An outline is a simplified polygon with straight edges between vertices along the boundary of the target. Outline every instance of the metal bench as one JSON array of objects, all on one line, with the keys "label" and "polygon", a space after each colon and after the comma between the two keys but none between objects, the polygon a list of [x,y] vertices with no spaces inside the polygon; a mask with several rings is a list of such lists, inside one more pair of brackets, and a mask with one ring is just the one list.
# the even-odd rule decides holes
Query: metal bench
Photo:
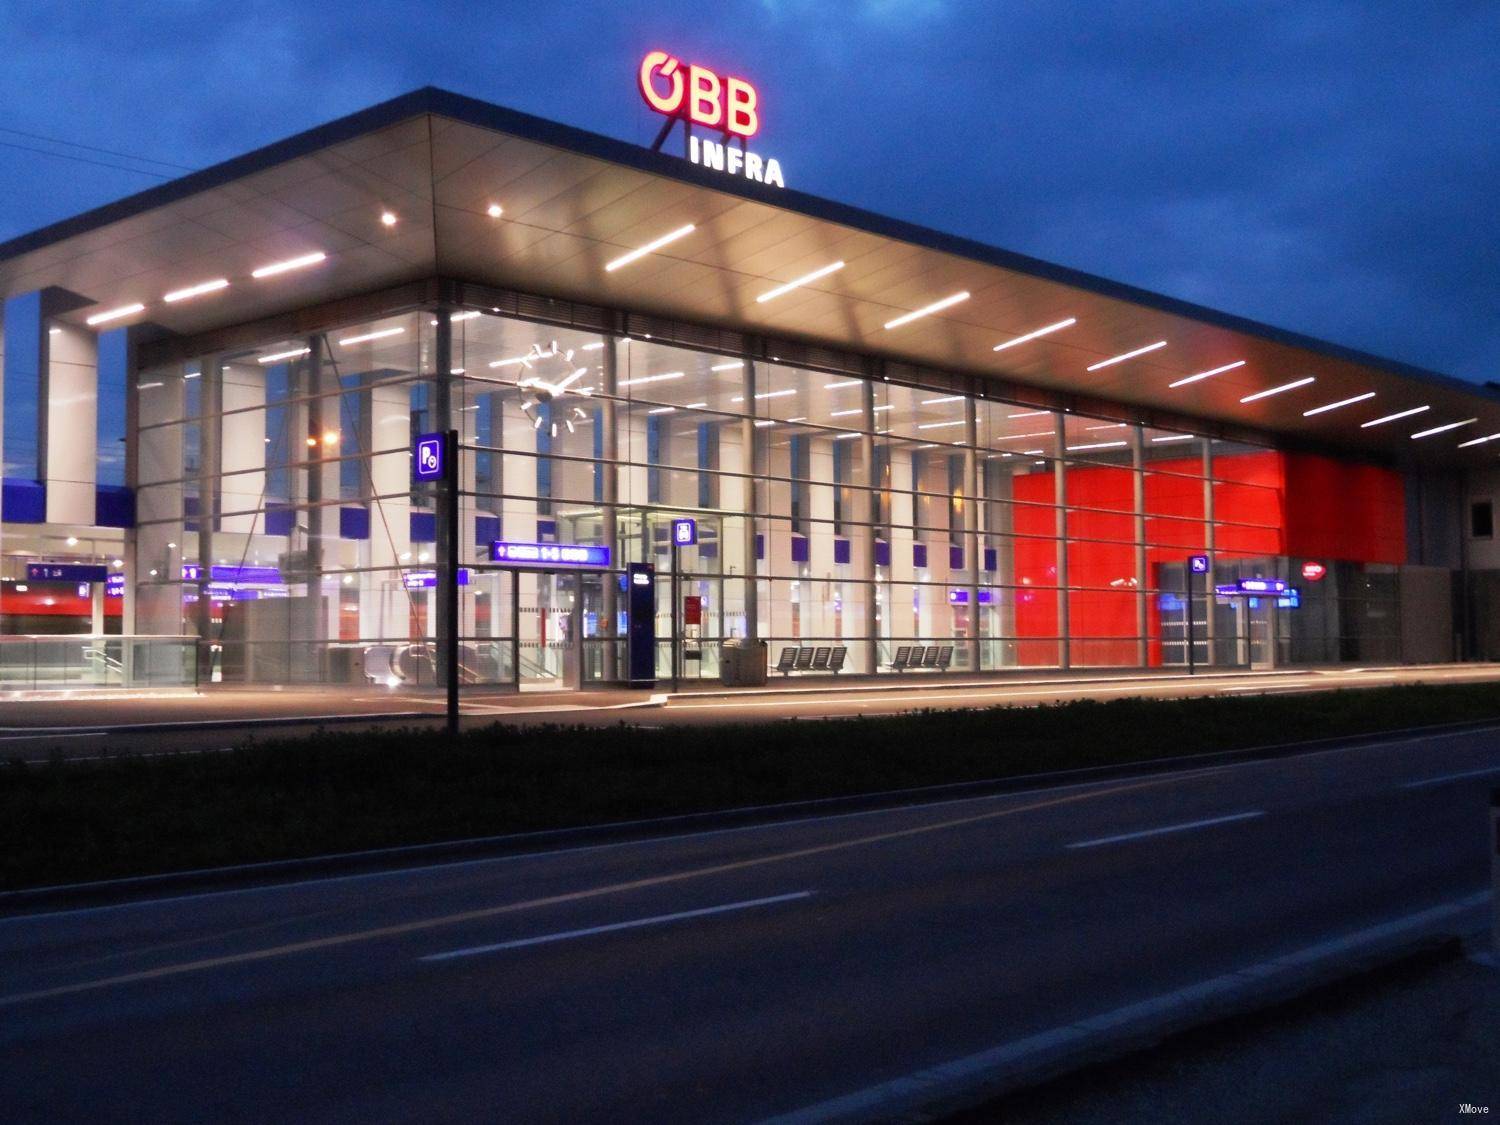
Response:
[{"label": "metal bench", "polygon": [[797,656],[796,663],[793,670],[798,671],[806,671],[811,670],[814,653],[814,649],[810,647],[799,648]]},{"label": "metal bench", "polygon": [[847,654],[847,646],[835,646],[832,651],[828,667],[829,671],[836,674],[840,671],[844,664]]},{"label": "metal bench", "polygon": [[798,649],[792,645],[782,649],[775,671],[784,674],[788,674],[794,669],[798,653]]},{"label": "metal bench", "polygon": [[889,666],[891,670],[898,671],[903,671],[908,665],[912,650],[910,646],[901,646],[897,648],[894,658]]},{"label": "metal bench", "polygon": [[831,652],[831,648],[826,646],[816,648],[810,670],[815,671],[825,671],[828,669]]},{"label": "metal bench", "polygon": [[924,658],[921,666],[925,669],[937,669],[940,650],[939,646],[935,646],[926,647]]},{"label": "metal bench", "polygon": [[936,667],[937,671],[947,671],[950,666],[954,652],[954,646],[950,645],[944,645],[939,649]]}]

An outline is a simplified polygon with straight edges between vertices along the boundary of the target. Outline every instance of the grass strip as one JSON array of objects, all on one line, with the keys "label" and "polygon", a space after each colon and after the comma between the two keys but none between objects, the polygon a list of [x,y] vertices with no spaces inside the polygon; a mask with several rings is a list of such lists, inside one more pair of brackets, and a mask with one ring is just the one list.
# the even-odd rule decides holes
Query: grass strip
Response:
[{"label": "grass strip", "polygon": [[302,739],[248,743],[232,753],[145,758],[126,755],[94,762],[9,763],[0,769],[0,888],[9,889],[608,822],[1093,766],[1460,721],[1500,719],[1500,692],[1492,685],[1419,685],[1288,695],[1078,701],[1034,707],[919,712],[900,716],[693,727],[487,727],[446,746],[430,732],[326,730]]}]

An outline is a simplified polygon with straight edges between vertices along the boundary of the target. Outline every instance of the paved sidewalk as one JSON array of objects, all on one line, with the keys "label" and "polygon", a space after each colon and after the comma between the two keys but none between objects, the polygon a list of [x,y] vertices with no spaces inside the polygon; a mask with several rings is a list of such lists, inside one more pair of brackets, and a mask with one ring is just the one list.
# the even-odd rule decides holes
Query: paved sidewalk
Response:
[{"label": "paved sidewalk", "polygon": [[[1065,1077],[950,1119],[951,1125],[1037,1125],[1054,1122],[1102,1122],[1149,1125],[1171,1122],[1316,1122],[1320,1125],[1438,1122],[1493,1119],[1500,1114],[1500,970],[1450,950],[1325,988],[1290,1005],[1179,1036],[1153,1049]],[[1461,1112],[1464,1103],[1489,1109],[1486,1114]]]}]

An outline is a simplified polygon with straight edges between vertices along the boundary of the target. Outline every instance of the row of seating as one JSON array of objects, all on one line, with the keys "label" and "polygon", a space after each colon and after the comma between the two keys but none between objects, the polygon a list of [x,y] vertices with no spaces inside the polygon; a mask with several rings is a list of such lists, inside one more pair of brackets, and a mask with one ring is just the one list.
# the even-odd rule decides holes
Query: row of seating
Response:
[{"label": "row of seating", "polygon": [[794,672],[819,672],[838,673],[844,665],[847,654],[847,646],[798,647],[790,646],[783,648],[775,670],[785,675]]},{"label": "row of seating", "polygon": [[892,671],[921,670],[947,671],[950,666],[954,651],[954,645],[919,646],[899,646],[889,667]]}]

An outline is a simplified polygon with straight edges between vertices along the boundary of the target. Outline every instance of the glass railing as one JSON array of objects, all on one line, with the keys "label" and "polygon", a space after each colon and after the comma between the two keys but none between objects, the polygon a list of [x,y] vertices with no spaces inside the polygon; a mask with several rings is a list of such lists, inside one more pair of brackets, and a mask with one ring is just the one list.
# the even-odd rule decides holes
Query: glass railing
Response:
[{"label": "glass railing", "polygon": [[0,691],[97,688],[196,687],[198,679],[198,642],[196,637],[128,636],[13,635],[0,637]]}]

